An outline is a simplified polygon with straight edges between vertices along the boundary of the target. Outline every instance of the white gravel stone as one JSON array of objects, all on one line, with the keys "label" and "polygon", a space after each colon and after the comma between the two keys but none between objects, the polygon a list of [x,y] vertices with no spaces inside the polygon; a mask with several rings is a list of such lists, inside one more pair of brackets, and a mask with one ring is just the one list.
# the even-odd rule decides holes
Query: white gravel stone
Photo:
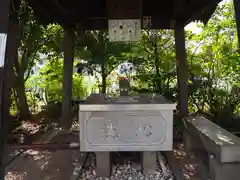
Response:
[{"label": "white gravel stone", "polygon": [[174,178],[171,171],[167,165],[165,160],[163,156],[157,164],[158,165],[155,173],[153,174],[148,175],[144,175],[140,172],[138,166],[139,168],[140,164],[135,164],[129,161],[128,160],[126,164],[121,165],[117,164],[113,164],[112,171],[112,176],[108,178],[98,177],[97,178],[95,163],[95,157],[91,155],[89,160],[88,160],[83,172],[79,179],[80,180],[174,180]]}]

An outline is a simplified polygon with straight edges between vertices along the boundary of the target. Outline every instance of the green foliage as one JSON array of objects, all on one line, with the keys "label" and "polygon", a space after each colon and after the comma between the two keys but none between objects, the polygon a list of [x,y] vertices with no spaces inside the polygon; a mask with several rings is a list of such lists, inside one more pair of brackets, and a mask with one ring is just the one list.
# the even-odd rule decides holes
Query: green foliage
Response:
[{"label": "green foliage", "polygon": [[99,31],[86,31],[83,36],[79,36],[79,42],[77,42],[77,44],[79,48],[78,49],[82,47],[83,48],[81,52],[79,53],[79,57],[84,59],[87,60],[88,64],[87,63],[87,68],[91,68],[95,71],[100,71],[102,70],[98,68],[103,64],[105,66],[106,70],[104,73],[108,74],[114,69],[122,62],[124,61],[124,53],[129,51],[131,47],[130,43],[110,42],[108,38],[107,32]]},{"label": "green foliage", "polygon": [[138,84],[143,84],[148,86],[153,92],[157,92],[161,94],[166,93],[166,89],[169,89],[170,85],[175,77],[176,65],[175,61],[174,38],[173,31],[167,30],[147,30],[142,32],[141,42],[137,43],[135,48],[133,48],[133,53],[131,59],[133,63],[136,67],[137,74],[135,79],[138,79]]},{"label": "green foliage", "polygon": [[84,86],[84,79],[81,75],[77,74],[74,74],[73,77],[73,81],[72,94],[72,98],[76,100],[81,100],[86,98],[89,93],[88,92],[88,88]]},{"label": "green foliage", "polygon": [[233,116],[239,115],[240,111],[239,106],[240,104],[239,93],[237,97],[232,91],[233,86],[238,86],[239,88],[240,58],[238,51],[237,53],[238,45],[236,27],[233,7],[232,3],[226,3],[225,5],[219,6],[209,22],[204,28],[201,24],[198,25],[204,29],[200,34],[194,34],[191,32],[187,32],[189,38],[188,45],[188,57],[190,81],[191,83],[189,88],[190,96],[189,103],[192,112],[199,112],[204,114],[226,128],[232,126]]},{"label": "green foliage", "polygon": [[[39,75],[32,76],[28,82],[30,88],[39,87],[42,91],[42,95],[47,103],[51,102],[60,101],[62,100],[62,92],[63,72],[63,59],[51,59],[40,71]],[[73,77],[72,100],[73,99],[77,100],[84,99],[88,93],[87,94],[87,89],[88,88],[83,85],[83,78],[82,76],[78,74],[74,74]]]},{"label": "green foliage", "polygon": [[79,39],[77,39],[77,52],[79,53],[79,57],[86,60],[88,62],[87,63],[85,67],[92,75],[94,71],[101,75],[101,79],[102,77],[101,88],[102,92],[105,93],[107,88],[108,83],[107,82],[107,76],[119,65],[123,62],[126,61],[127,56],[125,55],[130,51],[132,47],[132,43],[118,42],[110,42],[108,38],[108,33],[104,31],[87,31],[83,33],[79,31],[78,35]]}]

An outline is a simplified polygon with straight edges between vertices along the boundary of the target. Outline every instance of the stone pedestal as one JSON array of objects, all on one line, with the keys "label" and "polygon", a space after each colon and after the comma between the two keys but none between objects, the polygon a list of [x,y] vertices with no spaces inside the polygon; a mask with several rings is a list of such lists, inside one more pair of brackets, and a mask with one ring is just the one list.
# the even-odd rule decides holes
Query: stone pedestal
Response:
[{"label": "stone pedestal", "polygon": [[157,165],[156,160],[156,153],[155,151],[149,152],[150,151],[146,151],[141,154],[142,162],[141,167],[142,165],[142,170],[144,175],[153,174],[156,172]]},{"label": "stone pedestal", "polygon": [[96,167],[97,167],[96,171],[98,176],[101,177],[109,177],[111,174],[111,161],[110,152],[96,152]]},{"label": "stone pedestal", "polygon": [[212,180],[238,180],[240,177],[240,163],[222,163],[218,162],[218,161],[214,156],[210,156],[209,159],[209,166],[210,176]]}]

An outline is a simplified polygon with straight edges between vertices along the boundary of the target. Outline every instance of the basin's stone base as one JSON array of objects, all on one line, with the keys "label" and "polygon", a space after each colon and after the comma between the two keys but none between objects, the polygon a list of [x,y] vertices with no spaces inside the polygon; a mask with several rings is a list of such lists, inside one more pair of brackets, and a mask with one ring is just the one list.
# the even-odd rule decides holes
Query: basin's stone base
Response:
[{"label": "basin's stone base", "polygon": [[142,167],[142,171],[144,175],[153,174],[155,171],[156,173],[157,163],[156,164],[157,160],[156,158],[157,156],[156,152],[144,152],[141,154],[142,158],[142,163],[141,161],[142,165],[141,163]]},{"label": "basin's stone base", "polygon": [[110,152],[96,152],[96,165],[97,169],[96,169],[98,176],[103,177],[109,177],[111,174],[111,159]]},{"label": "basin's stone base", "polygon": [[[159,152],[157,152],[156,164],[156,169],[149,174],[144,175],[141,171],[141,152],[111,152],[111,176],[105,177],[107,176],[101,176],[97,173],[96,162],[96,153],[89,153],[88,157],[84,163],[81,169],[81,164],[75,167],[74,172],[74,176],[72,176],[76,178],[71,178],[71,180],[127,180],[164,180],[171,180],[175,179],[172,173],[167,164],[167,162],[163,155]],[[107,154],[97,154],[103,157]],[[106,161],[102,161],[100,165],[106,163]],[[147,154],[152,156],[154,153],[150,154]]]},{"label": "basin's stone base", "polygon": [[[110,169],[111,171],[111,157],[110,152],[96,152],[96,171],[98,176],[103,177],[109,177],[111,174]],[[156,152],[142,152],[141,155],[141,170],[145,176],[146,175],[147,175],[155,173],[157,168],[157,156]]]}]

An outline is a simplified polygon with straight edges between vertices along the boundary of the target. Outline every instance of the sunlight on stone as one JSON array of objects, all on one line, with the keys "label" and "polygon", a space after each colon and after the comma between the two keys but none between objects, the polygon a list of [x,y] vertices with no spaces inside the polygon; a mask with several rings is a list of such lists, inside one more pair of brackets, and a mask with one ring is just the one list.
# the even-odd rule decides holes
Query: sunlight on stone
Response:
[{"label": "sunlight on stone", "polygon": [[33,134],[39,131],[40,127],[40,125],[33,124],[28,122],[24,122],[22,125],[22,127],[25,131],[26,130],[31,134]]},{"label": "sunlight on stone", "polygon": [[223,135],[219,133],[217,133],[218,140],[219,139],[222,141],[226,142],[230,144],[236,144],[231,140],[233,139],[228,138],[228,137]]},{"label": "sunlight on stone", "polygon": [[72,127],[71,128],[72,131],[79,131],[80,127],[80,125],[77,121],[77,123],[73,123]]},{"label": "sunlight on stone", "polygon": [[34,150],[30,150],[25,153],[31,156],[32,156],[33,160],[36,161],[36,162],[39,166],[41,170],[45,170],[44,169],[50,162],[52,153],[50,152],[44,151],[46,152],[42,152]]},{"label": "sunlight on stone", "polygon": [[50,180],[52,178],[48,177],[44,177],[44,180]]},{"label": "sunlight on stone", "polygon": [[22,180],[26,179],[27,173],[25,172],[8,172],[5,177],[5,180]]},{"label": "sunlight on stone", "polygon": [[196,168],[197,164],[187,164],[185,165],[184,166],[184,170],[183,168],[185,179],[186,180],[191,180],[194,175],[196,174]]},{"label": "sunlight on stone", "polygon": [[184,179],[187,180],[191,180],[191,178],[186,172],[184,175]]},{"label": "sunlight on stone", "polygon": [[178,155],[179,156],[185,156],[183,157],[187,156],[187,153],[183,151],[181,151],[177,150],[179,151],[173,150],[174,154]]},{"label": "sunlight on stone", "polygon": [[26,150],[26,154],[31,155],[37,155],[41,152],[34,150],[28,150],[27,152]]},{"label": "sunlight on stone", "polygon": [[206,132],[210,132],[205,129],[199,129],[199,131],[203,133],[205,136],[210,137],[210,134]]}]

